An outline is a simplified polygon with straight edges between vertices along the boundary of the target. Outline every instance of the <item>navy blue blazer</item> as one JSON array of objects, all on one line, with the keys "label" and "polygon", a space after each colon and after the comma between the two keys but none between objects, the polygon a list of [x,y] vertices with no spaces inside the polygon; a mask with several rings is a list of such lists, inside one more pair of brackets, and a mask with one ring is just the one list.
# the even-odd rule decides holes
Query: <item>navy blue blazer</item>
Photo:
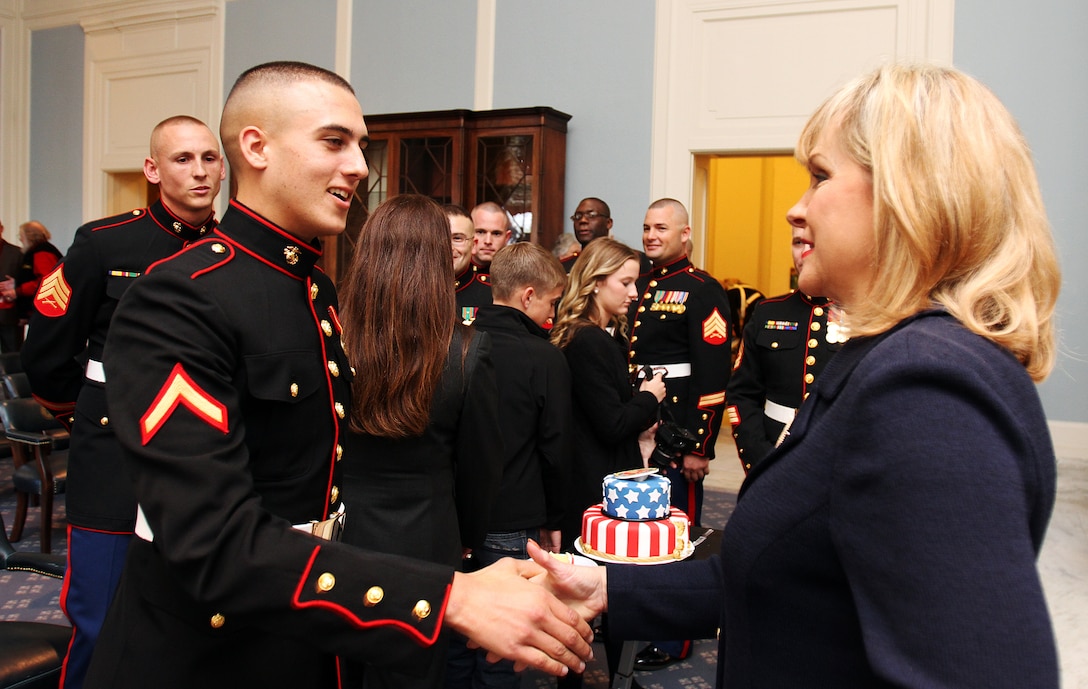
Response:
[{"label": "navy blue blazer", "polygon": [[748,475],[726,528],[719,557],[659,567],[609,567],[608,593],[611,628],[627,638],[710,636],[720,627],[717,686],[732,688],[822,687],[1059,687],[1055,644],[1036,563],[1055,498],[1055,459],[1046,421],[1035,386],[1020,363],[1007,351],[964,328],[952,316],[934,309],[907,319],[886,334],[850,341],[831,362],[795,420],[789,437]]}]

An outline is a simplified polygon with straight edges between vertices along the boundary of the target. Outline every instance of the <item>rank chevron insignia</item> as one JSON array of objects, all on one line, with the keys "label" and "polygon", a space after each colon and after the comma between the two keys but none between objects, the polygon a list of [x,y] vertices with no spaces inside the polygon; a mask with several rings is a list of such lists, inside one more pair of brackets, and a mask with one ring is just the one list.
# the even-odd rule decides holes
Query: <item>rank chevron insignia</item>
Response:
[{"label": "rank chevron insignia", "polygon": [[61,263],[49,274],[42,279],[35,297],[35,306],[44,316],[51,317],[63,316],[66,312],[70,301],[72,291],[70,286],[66,281],[63,274],[63,263]]},{"label": "rank chevron insignia", "polygon": [[190,411],[216,429],[226,433],[228,429],[227,411],[224,405],[212,397],[195,383],[184,370],[179,361],[174,367],[160,391],[140,421],[142,442],[145,446],[161,428],[180,404],[184,404]]},{"label": "rank chevron insignia", "polygon": [[702,322],[703,340],[709,344],[716,345],[720,345],[728,341],[728,325],[716,307],[709,316]]}]

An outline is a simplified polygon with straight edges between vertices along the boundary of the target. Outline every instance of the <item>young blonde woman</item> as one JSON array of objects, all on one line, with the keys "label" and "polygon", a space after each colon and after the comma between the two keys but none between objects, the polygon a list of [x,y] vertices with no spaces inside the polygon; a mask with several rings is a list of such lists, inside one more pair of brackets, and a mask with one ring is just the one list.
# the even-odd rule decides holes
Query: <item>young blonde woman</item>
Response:
[{"label": "young blonde woman", "polygon": [[851,83],[820,107],[802,132],[796,155],[810,172],[810,188],[787,215],[806,245],[799,286],[805,293],[826,295],[844,308],[852,334],[800,409],[787,438],[749,473],[723,537],[721,558],[652,567],[575,568],[533,557],[550,569],[554,590],[586,603],[585,615],[609,608],[613,630],[636,636],[665,627],[677,634],[712,634],[719,626],[718,687],[921,687],[1056,688],[1059,684],[1055,644],[1036,564],[1055,498],[1055,457],[1036,385],[1053,367],[1055,342],[1053,313],[1061,278],[1028,147],[1011,116],[987,88],[955,69],[892,64]]}]

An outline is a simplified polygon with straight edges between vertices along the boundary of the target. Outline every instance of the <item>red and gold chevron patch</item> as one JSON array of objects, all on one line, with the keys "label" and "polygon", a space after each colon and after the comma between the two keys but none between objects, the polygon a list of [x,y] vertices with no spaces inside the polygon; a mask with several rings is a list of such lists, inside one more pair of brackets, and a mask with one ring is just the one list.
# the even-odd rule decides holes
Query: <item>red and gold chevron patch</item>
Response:
[{"label": "red and gold chevron patch", "polygon": [[721,315],[716,307],[709,316],[703,321],[702,326],[703,338],[706,343],[713,345],[719,345],[728,342],[728,325],[725,319]]},{"label": "red and gold chevron patch", "polygon": [[143,446],[147,444],[162,427],[179,405],[183,404],[198,417],[205,421],[214,428],[224,433],[228,432],[228,420],[226,407],[198,386],[184,370],[179,361],[174,367],[157,396],[141,419],[140,423]]},{"label": "red and gold chevron patch", "polygon": [[34,304],[39,312],[48,317],[57,317],[65,315],[71,298],[72,290],[64,277],[63,270],[64,264],[60,263],[54,270],[43,278],[35,297]]}]

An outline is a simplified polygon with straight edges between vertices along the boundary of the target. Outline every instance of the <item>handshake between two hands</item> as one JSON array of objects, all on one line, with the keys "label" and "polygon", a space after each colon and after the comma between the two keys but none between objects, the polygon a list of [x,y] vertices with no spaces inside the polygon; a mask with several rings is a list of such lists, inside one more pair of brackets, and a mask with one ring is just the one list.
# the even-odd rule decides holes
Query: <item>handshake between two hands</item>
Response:
[{"label": "handshake between two hands", "polygon": [[531,540],[528,547],[531,560],[505,559],[473,573],[456,573],[446,610],[446,623],[469,639],[469,646],[486,649],[489,662],[504,658],[514,661],[517,671],[530,667],[558,676],[584,671],[586,663],[593,658],[592,648],[593,632],[588,622],[607,609],[606,568],[576,566],[561,556],[550,555]]}]

